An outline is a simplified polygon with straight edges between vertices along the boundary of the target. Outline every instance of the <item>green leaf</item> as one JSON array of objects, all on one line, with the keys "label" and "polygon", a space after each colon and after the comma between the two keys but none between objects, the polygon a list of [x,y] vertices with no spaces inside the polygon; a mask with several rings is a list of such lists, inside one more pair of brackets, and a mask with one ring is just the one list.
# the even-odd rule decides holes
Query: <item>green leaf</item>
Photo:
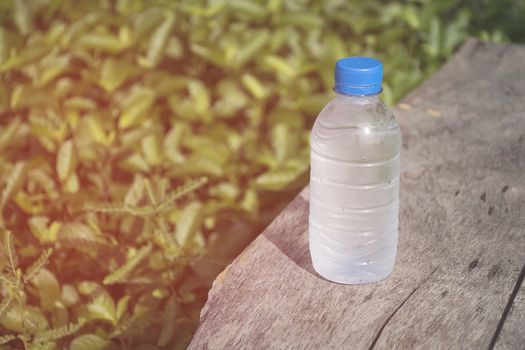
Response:
[{"label": "green leaf", "polygon": [[38,308],[30,306],[24,306],[21,308],[15,307],[11,307],[7,313],[0,319],[0,325],[7,329],[18,333],[27,334],[32,334],[43,331],[49,327],[48,322],[46,318]]},{"label": "green leaf", "polygon": [[91,303],[89,303],[87,307],[89,314],[92,319],[98,319],[108,321],[115,326],[119,320],[116,317],[116,313],[115,304],[111,296],[107,292],[102,290],[96,296]]},{"label": "green leaf", "polygon": [[91,49],[114,54],[118,53],[124,49],[125,45],[120,42],[118,38],[110,35],[111,34],[105,34],[92,33],[88,34],[85,34],[78,39],[77,44],[82,47],[87,49]]},{"label": "green leaf", "polygon": [[4,335],[0,336],[0,345],[3,345],[8,343],[12,341],[13,340],[18,339],[17,336],[13,335]]},{"label": "green leaf", "polygon": [[39,258],[33,262],[26,271],[25,275],[24,276],[24,280],[27,282],[33,279],[34,276],[40,272],[47,262],[49,258],[52,253],[52,249],[45,249],[41,254]]},{"label": "green leaf", "polygon": [[11,47],[11,40],[9,31],[8,31],[4,28],[0,28],[0,68],[2,65],[9,56]]},{"label": "green leaf", "polygon": [[412,6],[405,6],[403,10],[403,16],[406,22],[412,28],[417,30],[420,26],[421,25],[418,13],[417,13],[415,8]]},{"label": "green leaf", "polygon": [[0,304],[0,319],[10,310],[13,304],[14,300],[12,296],[8,295],[9,296],[5,296]]},{"label": "green leaf", "polygon": [[105,285],[109,285],[117,283],[125,283],[124,279],[125,280],[141,262],[143,260],[147,258],[152,251],[152,245],[146,245],[138,250],[126,263],[116,270],[110,274],[105,277],[103,282]]},{"label": "green leaf", "polygon": [[36,334],[34,340],[35,343],[46,342],[54,340],[58,340],[71,335],[77,332],[83,326],[85,322],[82,321],[75,324],[69,324],[58,328],[52,329],[47,330]]},{"label": "green leaf", "polygon": [[95,293],[99,292],[102,288],[98,283],[90,281],[83,281],[79,283],[78,288],[78,292],[83,295],[88,296],[92,295]]},{"label": "green leaf", "polygon": [[243,66],[258,54],[263,48],[269,40],[270,34],[268,30],[260,30],[255,33],[255,35],[249,39],[251,40],[247,40],[246,44],[241,47],[237,52],[235,58],[238,65]]},{"label": "green leaf", "polygon": [[208,178],[202,177],[201,178],[188,180],[186,183],[176,188],[172,193],[168,194],[166,198],[159,206],[159,211],[164,210],[172,206],[173,202],[187,194],[192,192],[201,187],[208,182]]},{"label": "green leaf", "polygon": [[233,10],[234,13],[238,11],[239,12],[249,16],[252,18],[259,19],[265,17],[267,13],[266,9],[256,2],[255,1],[237,0],[229,0],[227,3],[229,7]]},{"label": "green leaf", "polygon": [[19,0],[14,2],[14,17],[15,23],[19,30],[22,35],[26,35],[30,33],[33,26],[33,17],[31,9],[31,2],[27,0]]},{"label": "green leaf", "polygon": [[309,29],[323,26],[324,22],[323,18],[316,14],[305,12],[301,13],[297,13],[293,13],[283,14],[279,19],[279,24],[284,25],[290,25],[300,27],[304,27]]},{"label": "green leaf", "polygon": [[62,286],[61,295],[61,301],[66,307],[70,307],[76,304],[79,300],[79,296],[75,288],[71,285],[67,284],[63,284]]},{"label": "green leaf", "polygon": [[127,208],[123,205],[118,203],[89,203],[85,205],[84,209],[87,211],[103,213],[123,213],[127,212]]},{"label": "green leaf", "polygon": [[17,270],[18,266],[18,256],[15,249],[13,236],[11,231],[4,231],[3,243],[3,247],[6,257],[7,257],[8,267],[13,278],[17,278],[15,277],[18,276]]},{"label": "green leaf", "polygon": [[167,345],[173,337],[175,329],[176,316],[176,300],[174,295],[167,300],[163,314],[162,322],[162,326],[159,337],[157,343],[158,346],[163,347]]},{"label": "green leaf", "polygon": [[119,321],[120,320],[127,310],[128,308],[129,303],[131,299],[131,297],[130,295],[126,295],[122,297],[121,297],[117,303],[116,310],[116,317]]},{"label": "green leaf", "polygon": [[43,46],[33,46],[35,47],[30,47],[24,50],[18,55],[12,56],[5,61],[0,67],[0,72],[4,72],[24,66],[27,64],[32,63],[38,61],[42,57],[49,52],[50,48]]},{"label": "green leaf", "polygon": [[110,341],[99,336],[95,334],[91,334],[87,333],[89,334],[84,334],[76,338],[71,342],[69,346],[69,350],[107,350],[110,344]]},{"label": "green leaf", "polygon": [[57,345],[56,342],[52,341],[45,341],[43,342],[34,342],[29,346],[28,350],[53,350],[57,349]]},{"label": "green leaf", "polygon": [[40,307],[44,310],[49,310],[53,309],[55,302],[59,300],[61,295],[59,282],[56,278],[53,273],[48,270],[44,268],[40,268],[38,272],[34,273],[31,279],[31,283],[37,288],[39,296],[40,302]]},{"label": "green leaf", "polygon": [[240,192],[240,190],[238,186],[232,183],[226,182],[222,182],[210,189],[210,194],[217,196],[226,201],[233,201],[236,199]]},{"label": "green leaf", "polygon": [[39,73],[35,83],[36,86],[43,86],[58,77],[67,73],[72,67],[71,60],[69,55],[63,55],[57,57],[50,61],[48,61],[44,64],[42,66],[38,73]]},{"label": "green leaf", "polygon": [[72,223],[67,223],[61,226],[58,232],[58,239],[63,242],[70,244],[73,246],[86,249],[87,248],[95,248],[101,245],[107,245],[109,244],[105,238],[100,234],[94,230],[90,227],[82,223],[76,222],[70,222]]},{"label": "green leaf", "polygon": [[135,16],[131,21],[131,26],[136,36],[138,40],[139,39],[148,34],[155,28],[165,15],[165,13],[163,9],[159,7],[151,7],[140,13]]},{"label": "green leaf", "polygon": [[204,46],[194,43],[189,46],[192,53],[201,58],[215,65],[222,67],[226,66],[226,62],[223,51],[215,47]]}]

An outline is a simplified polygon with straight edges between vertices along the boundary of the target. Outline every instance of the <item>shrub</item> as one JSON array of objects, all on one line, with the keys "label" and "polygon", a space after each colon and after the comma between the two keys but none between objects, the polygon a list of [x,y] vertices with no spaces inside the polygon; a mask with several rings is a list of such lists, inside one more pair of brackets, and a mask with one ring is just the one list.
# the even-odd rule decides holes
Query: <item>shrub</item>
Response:
[{"label": "shrub", "polygon": [[[375,55],[385,62],[384,99],[391,104],[436,69],[464,38],[470,27],[470,11],[457,1],[384,3],[380,1],[257,1],[77,0],[14,0],[0,2],[0,225],[2,238],[0,325],[0,342],[12,348],[49,349],[68,345],[71,349],[132,348],[151,349],[184,347],[192,336],[205,295],[215,275],[250,241],[307,181],[309,129],[315,117],[330,96],[333,64],[337,58],[353,54]],[[504,32],[483,30],[484,37],[505,39]]]}]

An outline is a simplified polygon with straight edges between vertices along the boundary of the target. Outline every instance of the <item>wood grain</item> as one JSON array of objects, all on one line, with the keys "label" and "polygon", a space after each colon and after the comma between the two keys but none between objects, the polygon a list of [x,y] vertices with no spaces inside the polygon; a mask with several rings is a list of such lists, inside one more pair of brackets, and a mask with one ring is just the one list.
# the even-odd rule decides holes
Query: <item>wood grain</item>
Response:
[{"label": "wood grain", "polygon": [[216,280],[201,315],[201,322],[189,349],[306,349],[335,349],[488,348],[525,349],[525,313],[523,275],[525,268],[525,46],[489,44],[470,39],[441,70],[407,97],[395,112],[403,133],[399,252],[393,274],[383,282],[360,286],[339,285],[325,280],[313,272],[308,249],[307,221],[308,215],[308,188],[304,189],[276,219]]}]

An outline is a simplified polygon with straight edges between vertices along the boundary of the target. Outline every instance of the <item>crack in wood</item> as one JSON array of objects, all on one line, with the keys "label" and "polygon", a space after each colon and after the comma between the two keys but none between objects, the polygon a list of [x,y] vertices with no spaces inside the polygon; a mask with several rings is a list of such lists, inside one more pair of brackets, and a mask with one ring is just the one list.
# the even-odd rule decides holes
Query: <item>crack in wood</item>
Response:
[{"label": "crack in wood", "polygon": [[375,346],[383,331],[386,327],[390,321],[395,315],[406,303],[415,293],[418,290],[428,281],[433,274],[437,271],[438,267],[436,267],[433,271],[418,284],[401,303],[385,321],[379,330],[368,350],[372,350]]},{"label": "crack in wood", "polygon": [[507,303],[505,308],[499,321],[496,329],[492,338],[488,349],[490,350],[494,349],[495,345],[503,328],[505,322],[516,297],[525,277],[525,265],[523,265],[517,280],[513,289],[510,295]]}]

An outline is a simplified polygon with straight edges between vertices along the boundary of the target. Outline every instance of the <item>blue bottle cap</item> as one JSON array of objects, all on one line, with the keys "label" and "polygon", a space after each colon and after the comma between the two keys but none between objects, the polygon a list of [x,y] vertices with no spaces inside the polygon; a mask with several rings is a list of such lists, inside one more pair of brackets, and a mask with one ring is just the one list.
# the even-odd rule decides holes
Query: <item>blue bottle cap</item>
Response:
[{"label": "blue bottle cap", "polygon": [[337,62],[335,68],[335,86],[334,88],[336,92],[349,95],[370,95],[380,93],[382,89],[381,85],[383,73],[383,64],[378,60],[370,57],[358,56],[339,59]]}]

